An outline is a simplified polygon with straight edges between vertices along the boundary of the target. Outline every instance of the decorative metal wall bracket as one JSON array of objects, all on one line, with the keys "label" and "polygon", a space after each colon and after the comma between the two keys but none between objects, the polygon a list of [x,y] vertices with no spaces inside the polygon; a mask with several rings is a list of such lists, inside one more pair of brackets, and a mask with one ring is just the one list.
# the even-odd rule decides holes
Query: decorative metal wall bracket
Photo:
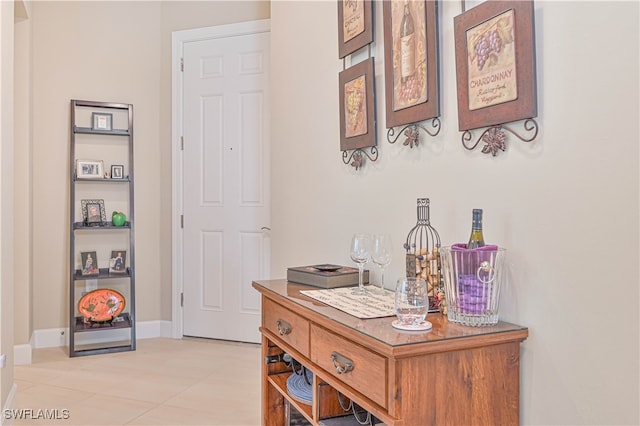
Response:
[{"label": "decorative metal wall bracket", "polygon": [[486,128],[474,143],[468,144],[473,138],[470,130],[465,130],[462,136],[462,143],[465,149],[472,151],[478,146],[480,142],[485,142],[481,152],[485,154],[491,154],[495,157],[499,151],[506,151],[506,131],[515,136],[523,142],[531,142],[536,138],[539,128],[537,122],[532,117],[522,122],[524,131],[528,132],[529,136],[522,136],[517,132],[512,129],[505,124],[500,124]]},{"label": "decorative metal wall bracket", "polygon": [[420,134],[419,129],[422,129],[426,133],[432,137],[434,137],[439,134],[441,127],[441,123],[439,117],[435,117],[430,121],[432,130],[418,123],[412,123],[404,126],[396,136],[394,127],[389,128],[387,132],[387,140],[390,144],[394,144],[403,133],[406,137],[402,145],[412,148],[419,145],[420,139]]},{"label": "decorative metal wall bracket", "polygon": [[371,161],[375,162],[378,158],[378,151],[376,146],[371,146],[368,153],[365,149],[359,148],[352,151],[350,155],[348,150],[342,151],[342,156],[344,164],[349,164],[357,170],[364,165],[365,156]]}]

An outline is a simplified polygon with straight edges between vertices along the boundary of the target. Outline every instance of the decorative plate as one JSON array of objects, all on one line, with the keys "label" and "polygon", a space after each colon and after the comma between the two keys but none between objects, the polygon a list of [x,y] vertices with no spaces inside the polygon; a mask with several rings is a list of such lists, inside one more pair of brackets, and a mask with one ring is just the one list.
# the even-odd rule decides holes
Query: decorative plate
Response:
[{"label": "decorative plate", "polygon": [[126,304],[124,296],[115,290],[109,289],[97,289],[86,294],[78,301],[78,310],[82,316],[89,320],[98,322],[109,321],[120,314],[124,309]]},{"label": "decorative plate", "polygon": [[330,272],[334,272],[342,268],[342,266],[340,265],[325,264],[321,264],[319,265],[313,265],[312,267],[317,270],[321,271]]}]

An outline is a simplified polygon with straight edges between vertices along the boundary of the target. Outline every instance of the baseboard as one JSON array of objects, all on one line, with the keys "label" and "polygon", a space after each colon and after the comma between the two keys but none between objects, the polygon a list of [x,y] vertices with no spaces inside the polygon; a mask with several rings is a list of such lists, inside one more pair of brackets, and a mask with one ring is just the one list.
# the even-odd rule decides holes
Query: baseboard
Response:
[{"label": "baseboard", "polygon": [[32,348],[31,344],[23,344],[19,345],[14,345],[14,365],[27,365],[32,363]]},{"label": "baseboard", "polygon": [[[66,346],[68,345],[68,328],[54,328],[50,329],[34,330],[30,344],[14,345],[14,365],[20,365],[31,364],[32,349]],[[158,320],[152,321],[136,322],[136,339],[142,339],[163,337],[172,338],[172,321],[167,321]],[[114,340],[114,334],[106,336],[104,331],[99,333],[84,333],[75,336],[78,342],[83,344],[108,342]],[[126,333],[128,339],[128,330],[114,330],[114,332],[119,332]]]}]

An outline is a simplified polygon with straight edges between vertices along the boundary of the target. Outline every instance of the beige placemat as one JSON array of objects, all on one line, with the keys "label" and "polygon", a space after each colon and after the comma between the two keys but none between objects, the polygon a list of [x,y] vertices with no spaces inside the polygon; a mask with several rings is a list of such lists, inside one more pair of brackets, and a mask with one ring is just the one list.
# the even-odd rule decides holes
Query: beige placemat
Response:
[{"label": "beige placemat", "polygon": [[[365,296],[351,294],[355,287],[342,287],[340,288],[318,290],[302,290],[301,293],[307,296],[361,319],[365,319],[394,316],[394,292],[386,290],[384,295],[377,295],[369,293]],[[374,289],[377,287],[371,286],[365,286],[366,289]]]}]

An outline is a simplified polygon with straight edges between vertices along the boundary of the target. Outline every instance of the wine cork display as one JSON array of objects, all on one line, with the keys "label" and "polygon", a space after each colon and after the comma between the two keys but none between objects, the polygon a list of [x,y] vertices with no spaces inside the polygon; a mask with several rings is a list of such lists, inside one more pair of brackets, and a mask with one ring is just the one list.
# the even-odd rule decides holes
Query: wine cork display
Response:
[{"label": "wine cork display", "polygon": [[404,246],[406,253],[406,276],[424,279],[427,283],[430,307],[429,305],[429,312],[440,312],[438,294],[441,289],[441,284],[440,241],[439,233],[430,225],[429,198],[419,198],[417,201],[417,223],[409,232]]}]

